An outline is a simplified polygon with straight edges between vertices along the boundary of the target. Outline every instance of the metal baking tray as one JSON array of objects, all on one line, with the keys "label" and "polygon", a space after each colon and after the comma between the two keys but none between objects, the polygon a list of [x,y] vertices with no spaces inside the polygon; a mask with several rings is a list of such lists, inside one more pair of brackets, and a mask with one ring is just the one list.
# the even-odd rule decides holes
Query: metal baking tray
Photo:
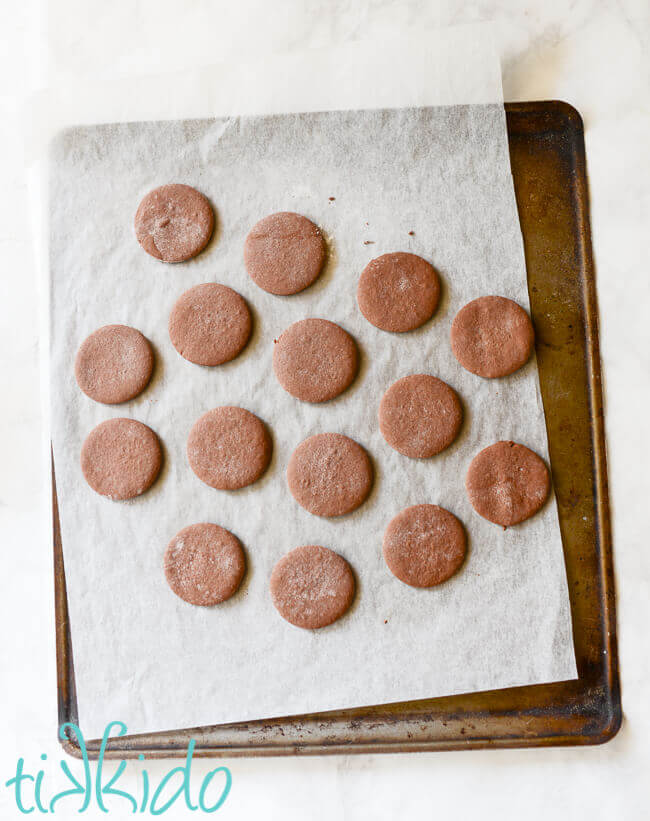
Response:
[{"label": "metal baking tray", "polygon": [[[196,740],[195,756],[250,756],[386,752],[595,744],[610,740],[620,727],[622,714],[618,673],[614,586],[598,334],[598,313],[591,243],[583,125],[579,113],[565,102],[547,102],[505,104],[513,175],[525,247],[531,308],[536,331],[536,347],[549,442],[551,468],[557,500],[570,591],[578,680],[339,711],[122,737],[109,743],[107,757],[128,758],[143,753],[150,758],[184,756],[190,739]],[[77,721],[74,672],[54,473],[53,467],[54,555],[58,702],[58,723]],[[79,756],[80,750],[73,738],[61,742],[68,753]],[[89,756],[97,757],[99,741],[88,741]]]}]

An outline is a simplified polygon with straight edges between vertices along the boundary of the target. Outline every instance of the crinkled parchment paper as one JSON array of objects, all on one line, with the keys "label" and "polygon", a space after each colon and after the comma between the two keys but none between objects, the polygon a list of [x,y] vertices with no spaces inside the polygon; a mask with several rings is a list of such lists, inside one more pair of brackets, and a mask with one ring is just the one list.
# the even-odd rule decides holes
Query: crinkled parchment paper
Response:
[{"label": "crinkled parchment paper", "polygon": [[[463,370],[450,352],[449,331],[454,314],[468,301],[483,294],[504,294],[528,308],[524,255],[510,171],[503,105],[486,104],[130,123],[71,128],[56,137],[50,153],[51,421],[80,721],[87,738],[100,735],[107,721],[120,719],[135,733],[333,709],[567,679],[576,675],[566,577],[555,499],[530,521],[505,531],[477,516],[465,496],[464,475],[474,453],[499,439],[514,439],[549,457],[535,361],[507,379],[485,381]],[[297,505],[286,488],[285,470],[293,448],[308,435],[338,430],[362,443],[373,457],[377,479],[370,499],[353,514],[332,521],[314,517]],[[271,365],[273,341],[289,324],[309,315],[341,323],[358,341],[363,363],[354,386],[333,402],[310,406],[287,395],[275,380]],[[313,543],[329,546],[349,560],[358,576],[358,596],[350,613],[329,628],[309,633],[285,623],[272,607],[267,584],[273,564],[292,547]],[[266,420],[275,440],[272,464],[262,481],[233,494],[208,488],[190,470],[184,450],[188,433],[199,414],[221,404],[242,405]],[[382,393],[396,379],[413,372],[430,372],[451,384],[462,397],[466,418],[460,438],[447,450],[431,460],[410,460],[389,448],[377,428],[377,410]],[[391,517],[408,505],[425,502],[440,504],[461,518],[469,535],[469,556],[460,573],[439,588],[417,591],[392,577],[381,556],[382,533]],[[246,232],[260,217],[279,209],[305,213],[321,227],[329,244],[329,265],[315,285],[298,295],[282,298],[262,292],[247,276],[241,255]],[[194,366],[177,355],[167,335],[167,318],[175,299],[189,287],[211,280],[227,284],[244,295],[254,314],[254,335],[244,353],[229,364],[213,369]],[[416,332],[396,336],[379,331],[364,320],[354,300],[358,276],[370,258],[395,250],[411,251],[431,261],[441,273],[444,297],[433,319]],[[178,599],[167,586],[161,564],[167,543],[181,527],[208,520],[232,530],[245,546],[249,568],[241,591],[228,602],[213,608],[195,608]],[[98,496],[85,483],[79,465],[80,446],[93,425],[118,415],[136,418],[153,427],[164,443],[165,467],[153,489],[133,501],[118,503]],[[211,198],[219,220],[215,238],[195,261],[168,266],[144,254],[133,235],[132,217],[143,194],[170,180],[192,184]],[[107,323],[124,323],[140,329],[156,347],[156,371],[151,385],[139,398],[121,406],[100,406],[80,392],[73,377],[76,348],[90,332]]]}]

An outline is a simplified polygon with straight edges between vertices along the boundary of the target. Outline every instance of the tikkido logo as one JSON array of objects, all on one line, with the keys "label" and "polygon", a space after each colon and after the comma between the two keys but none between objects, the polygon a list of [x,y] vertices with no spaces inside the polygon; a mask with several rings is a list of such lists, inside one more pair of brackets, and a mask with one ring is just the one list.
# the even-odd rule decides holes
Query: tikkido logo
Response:
[{"label": "tikkido logo", "polygon": [[[118,811],[123,814],[126,803],[130,804],[132,813],[149,813],[153,815],[161,815],[178,801],[183,800],[188,810],[214,813],[223,805],[231,789],[232,777],[228,767],[220,766],[208,772],[201,781],[196,802],[191,799],[191,770],[195,741],[191,740],[188,745],[185,763],[168,771],[153,790],[147,770],[141,770],[141,793],[136,796],[115,786],[127,767],[126,761],[120,761],[113,775],[104,780],[104,759],[107,745],[112,729],[117,727],[117,736],[127,735],[127,726],[121,722],[110,722],[104,731],[93,778],[85,740],[79,728],[70,722],[60,726],[59,735],[64,742],[74,735],[80,750],[83,775],[80,779],[75,776],[65,760],[60,760],[60,768],[71,787],[56,793],[48,799],[44,795],[45,771],[41,768],[35,776],[25,770],[25,761],[22,757],[17,760],[16,774],[5,783],[5,787],[13,790],[17,809],[24,814],[29,814],[36,810],[41,813],[54,813],[77,803],[77,812],[86,812],[94,802],[102,812]],[[106,799],[111,797],[111,807],[107,806]],[[145,759],[141,753],[138,758],[142,763]],[[41,760],[46,762],[47,756],[43,753]]]}]

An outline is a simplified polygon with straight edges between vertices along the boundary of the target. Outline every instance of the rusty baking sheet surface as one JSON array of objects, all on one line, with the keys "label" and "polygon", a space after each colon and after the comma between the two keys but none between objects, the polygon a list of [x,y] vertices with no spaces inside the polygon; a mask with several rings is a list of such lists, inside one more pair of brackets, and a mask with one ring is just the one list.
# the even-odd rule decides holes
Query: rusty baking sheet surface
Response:
[{"label": "rusty baking sheet surface", "polygon": [[[612,560],[598,334],[598,317],[591,245],[583,127],[579,114],[565,102],[506,103],[512,169],[525,247],[529,289],[552,470],[566,560],[579,679],[571,681],[293,717],[122,737],[109,743],[108,757],[128,758],[144,752],[149,758],[184,756],[190,738],[196,739],[196,756],[245,756],[382,752],[603,743],[614,736],[621,723]],[[74,674],[55,484],[53,475],[55,602],[59,724],[77,719]],[[62,744],[70,754],[80,754],[72,739]],[[97,756],[99,742],[89,742],[89,755]]]}]

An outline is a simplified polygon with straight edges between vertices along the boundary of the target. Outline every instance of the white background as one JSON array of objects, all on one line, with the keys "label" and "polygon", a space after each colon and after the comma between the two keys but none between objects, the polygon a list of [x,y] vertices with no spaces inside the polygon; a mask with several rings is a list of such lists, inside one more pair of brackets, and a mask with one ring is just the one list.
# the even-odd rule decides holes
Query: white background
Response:
[{"label": "white background", "polygon": [[[402,26],[424,27],[492,19],[497,21],[506,100],[562,98],[577,106],[585,120],[605,378],[610,480],[613,504],[620,650],[625,721],[615,740],[598,748],[297,759],[230,760],[234,789],[220,813],[223,818],[461,818],[538,819],[575,817],[639,819],[647,817],[650,714],[647,698],[650,555],[647,544],[648,460],[647,408],[650,402],[650,304],[648,264],[650,105],[650,11],[646,0],[548,0],[477,3],[373,0],[320,0],[141,1],[63,0],[49,3],[47,16],[35,0],[4,2],[0,35],[0,272],[0,348],[3,400],[0,404],[0,548],[5,556],[1,583],[2,674],[0,696],[4,720],[0,751],[0,806],[3,818],[19,817],[3,783],[12,775],[19,755],[35,770],[46,752],[46,794],[66,786],[54,773],[60,753],[55,737],[56,703],[51,551],[45,527],[50,482],[42,464],[38,361],[37,298],[21,151],[23,142],[16,110],[22,96],[33,89],[80,75],[106,80],[369,37]],[[131,764],[122,784],[137,791],[138,767]],[[159,778],[172,764],[148,765],[153,779]],[[214,765],[196,761],[194,781]],[[78,817],[71,804],[58,817]],[[129,817],[121,804],[110,817]],[[166,813],[167,818],[191,816],[180,810]]]}]

